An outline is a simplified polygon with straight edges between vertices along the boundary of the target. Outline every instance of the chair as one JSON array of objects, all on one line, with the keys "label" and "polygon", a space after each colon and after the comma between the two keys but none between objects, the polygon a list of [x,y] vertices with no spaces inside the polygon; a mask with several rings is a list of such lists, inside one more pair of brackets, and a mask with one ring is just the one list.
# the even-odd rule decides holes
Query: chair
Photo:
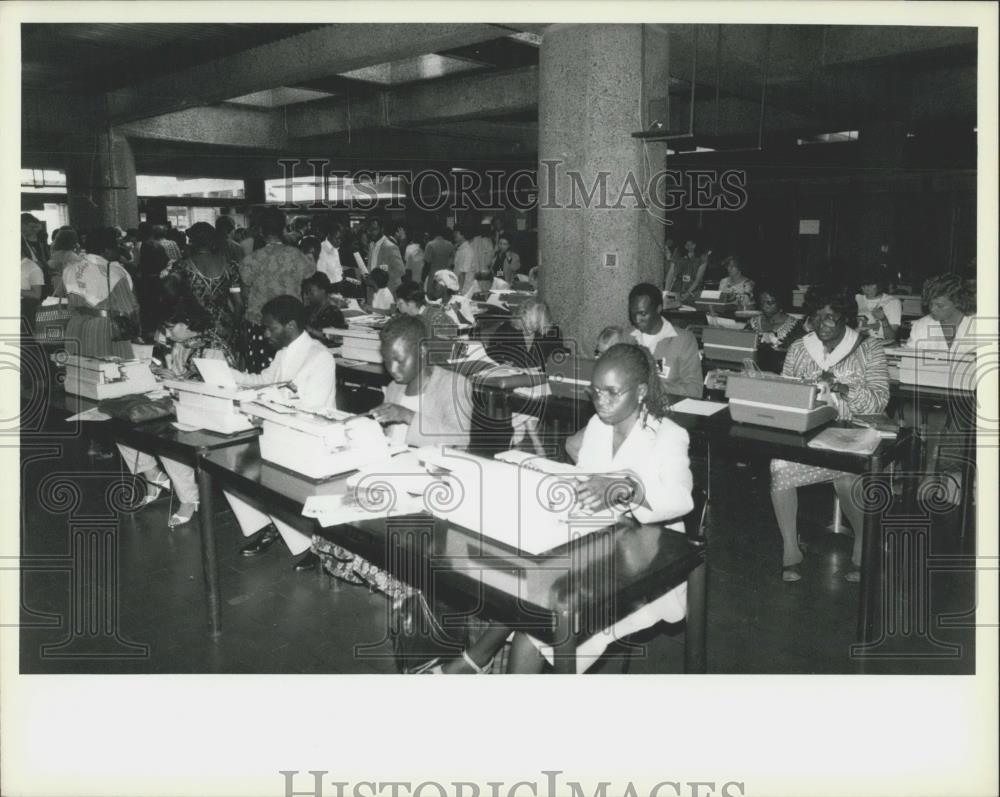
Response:
[{"label": "chair", "polygon": [[[685,637],[684,670],[685,674],[704,674],[706,670],[706,564],[704,557],[702,562],[689,573],[687,580],[687,616],[685,620]],[[695,486],[692,491],[693,508],[683,519],[686,538],[699,548],[705,548],[704,524],[708,503],[707,494],[703,488]],[[629,672],[632,649],[630,645],[625,645],[621,671],[623,674]]]}]

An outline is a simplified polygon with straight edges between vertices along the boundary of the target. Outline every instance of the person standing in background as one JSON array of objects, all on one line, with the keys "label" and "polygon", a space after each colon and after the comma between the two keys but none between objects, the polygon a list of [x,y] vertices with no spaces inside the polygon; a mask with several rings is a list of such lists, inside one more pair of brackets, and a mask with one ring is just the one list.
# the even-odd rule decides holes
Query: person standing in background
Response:
[{"label": "person standing in background", "polygon": [[276,208],[268,208],[261,218],[261,230],[266,241],[265,246],[244,259],[239,269],[244,291],[245,314],[240,344],[243,365],[246,371],[253,374],[259,373],[274,359],[275,351],[262,326],[262,307],[277,296],[296,296],[300,294],[302,280],[316,272],[316,264],[297,248],[284,243],[285,215]]},{"label": "person standing in background", "polygon": [[403,260],[397,243],[391,238],[384,234],[382,221],[374,217],[368,224],[369,249],[368,270],[382,269],[388,272],[388,286],[392,291],[400,285],[404,268]]},{"label": "person standing in background", "polygon": [[403,253],[405,271],[409,271],[412,279],[416,280],[423,274],[424,264],[424,253],[420,241],[420,237],[417,233],[411,236],[409,230],[401,223],[396,230],[396,237]]},{"label": "person standing in background", "polygon": [[220,215],[215,221],[215,229],[219,244],[218,249],[226,258],[229,262],[238,265],[242,262],[245,255],[243,247],[234,240],[235,223],[229,215]]},{"label": "person standing in background", "polygon": [[491,238],[491,229],[489,224],[480,224],[478,232],[470,242],[474,255],[476,267],[474,273],[481,271],[488,270],[492,267],[495,253],[495,246]]},{"label": "person standing in background", "polygon": [[[425,292],[429,286],[429,282],[433,275],[439,271],[452,269],[454,263],[455,249],[454,245],[444,237],[444,229],[440,225],[433,230],[433,237],[426,245],[424,249],[424,267],[420,275],[420,281]],[[413,272],[415,280],[418,276],[417,272]]]},{"label": "person standing in background", "polygon": [[496,277],[500,277],[509,285],[513,285],[516,275],[520,272],[521,264],[519,255],[511,249],[510,239],[505,235],[501,235],[498,241],[497,248],[492,265],[492,272]]},{"label": "person standing in background", "polygon": [[317,261],[317,271],[326,275],[331,285],[335,285],[341,282],[344,277],[340,252],[340,248],[343,242],[343,226],[335,222],[329,222],[321,243],[319,257]]},{"label": "person standing in background", "polygon": [[709,252],[701,254],[697,253],[697,241],[692,237],[688,237],[685,243],[685,253],[680,257],[675,259],[668,270],[664,290],[676,294],[678,299],[683,303],[698,297],[707,267]]},{"label": "person standing in background", "polygon": [[454,261],[454,270],[459,285],[458,292],[463,294],[470,293],[475,289],[475,275],[478,270],[474,251],[467,237],[467,230],[459,225],[454,231],[454,240],[456,247]]}]

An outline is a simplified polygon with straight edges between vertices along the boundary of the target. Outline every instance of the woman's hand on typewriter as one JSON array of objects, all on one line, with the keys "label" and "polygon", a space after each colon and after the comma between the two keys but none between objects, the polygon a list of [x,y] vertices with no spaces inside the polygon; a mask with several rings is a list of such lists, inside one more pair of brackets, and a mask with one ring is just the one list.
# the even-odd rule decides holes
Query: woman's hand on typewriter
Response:
[{"label": "woman's hand on typewriter", "polygon": [[627,489],[625,479],[620,475],[610,475],[593,475],[577,476],[576,497],[582,509],[591,513],[598,513],[608,508],[613,503],[618,510],[624,508]]},{"label": "woman's hand on typewriter", "polygon": [[370,411],[370,415],[377,421],[382,424],[411,423],[415,414],[412,410],[393,403],[384,403]]}]

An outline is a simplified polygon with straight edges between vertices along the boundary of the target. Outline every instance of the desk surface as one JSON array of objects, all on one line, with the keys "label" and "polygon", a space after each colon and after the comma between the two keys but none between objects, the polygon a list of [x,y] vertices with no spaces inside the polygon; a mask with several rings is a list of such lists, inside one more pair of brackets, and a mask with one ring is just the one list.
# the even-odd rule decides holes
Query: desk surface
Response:
[{"label": "desk surface", "polygon": [[[484,603],[490,619],[521,625],[545,640],[553,643],[558,614],[569,610],[587,619],[577,633],[582,638],[601,629],[639,605],[657,598],[685,580],[689,572],[703,560],[703,548],[681,533],[655,526],[632,526],[627,524],[606,528],[576,539],[546,554],[532,557],[472,531],[426,515],[410,515],[321,529],[322,535],[412,585],[441,597],[458,608],[480,609]],[[202,467],[221,485],[250,493],[269,509],[300,515],[307,496],[344,493],[348,490],[344,476],[321,481],[312,480],[261,460],[256,441],[210,453],[204,457]]]},{"label": "desk surface", "polygon": [[[261,431],[257,428],[227,435],[204,430],[182,431],[173,426],[175,418],[169,417],[137,424],[114,418],[107,421],[82,421],[86,428],[96,433],[114,436],[119,441],[143,450],[174,452],[191,455],[197,452],[210,451],[239,444],[256,438]],[[62,388],[52,387],[47,400],[49,410],[59,415],[70,417],[86,410],[98,407],[99,403],[90,399],[66,393]]]}]

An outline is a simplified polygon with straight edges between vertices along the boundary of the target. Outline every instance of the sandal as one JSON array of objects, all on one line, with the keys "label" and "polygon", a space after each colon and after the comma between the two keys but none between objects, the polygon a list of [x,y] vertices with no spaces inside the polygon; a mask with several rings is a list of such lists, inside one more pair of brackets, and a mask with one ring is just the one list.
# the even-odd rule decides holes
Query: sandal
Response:
[{"label": "sandal", "polygon": [[[198,507],[198,502],[190,504],[182,504],[178,511],[171,515],[167,522],[168,528],[175,528],[186,524],[190,522]],[[191,508],[186,514],[182,514],[181,509],[186,506]]]},{"label": "sandal", "polygon": [[782,581],[788,583],[798,582],[802,579],[801,570],[801,562],[795,564],[782,566]]}]

